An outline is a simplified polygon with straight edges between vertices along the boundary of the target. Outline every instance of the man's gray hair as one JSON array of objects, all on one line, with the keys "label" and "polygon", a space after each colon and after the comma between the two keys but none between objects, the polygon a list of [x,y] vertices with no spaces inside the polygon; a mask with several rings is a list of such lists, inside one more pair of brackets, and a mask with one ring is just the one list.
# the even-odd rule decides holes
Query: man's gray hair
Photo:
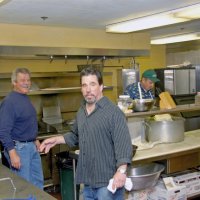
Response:
[{"label": "man's gray hair", "polygon": [[17,68],[12,72],[11,81],[12,83],[16,82],[17,78],[17,75],[18,73],[29,74],[30,78],[31,76],[31,75],[30,71],[26,68]]}]

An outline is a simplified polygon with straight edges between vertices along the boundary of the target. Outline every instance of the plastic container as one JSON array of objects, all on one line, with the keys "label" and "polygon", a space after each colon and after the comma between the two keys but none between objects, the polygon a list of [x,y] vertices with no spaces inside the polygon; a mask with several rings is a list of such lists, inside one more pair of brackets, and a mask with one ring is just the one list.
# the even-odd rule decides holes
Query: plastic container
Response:
[{"label": "plastic container", "polygon": [[195,105],[200,105],[200,92],[197,92],[196,96],[195,97]]},{"label": "plastic container", "polygon": [[70,157],[69,159],[69,152],[63,152],[56,154],[57,165],[59,169],[60,173],[60,179],[61,195],[63,200],[70,200],[75,199],[75,200],[79,200],[79,195],[80,187],[78,184],[76,187],[76,192],[77,196],[76,199],[74,198],[74,183],[73,166],[73,161]]}]

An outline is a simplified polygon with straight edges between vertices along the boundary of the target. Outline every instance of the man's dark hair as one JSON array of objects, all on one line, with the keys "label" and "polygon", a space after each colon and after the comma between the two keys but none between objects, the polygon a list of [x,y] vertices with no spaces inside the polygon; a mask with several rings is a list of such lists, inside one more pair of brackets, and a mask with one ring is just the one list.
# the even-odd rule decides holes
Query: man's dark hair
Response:
[{"label": "man's dark hair", "polygon": [[92,75],[96,75],[99,85],[102,85],[103,84],[103,80],[102,73],[98,70],[91,66],[91,67],[84,68],[80,73],[80,84],[82,81],[82,77],[85,76]]}]

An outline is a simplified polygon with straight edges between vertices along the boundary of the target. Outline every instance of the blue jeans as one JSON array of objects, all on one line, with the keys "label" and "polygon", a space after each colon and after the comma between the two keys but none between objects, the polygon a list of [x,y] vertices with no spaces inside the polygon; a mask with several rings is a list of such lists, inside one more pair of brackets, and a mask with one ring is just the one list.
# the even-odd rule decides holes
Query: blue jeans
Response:
[{"label": "blue jeans", "polygon": [[124,200],[124,192],[125,192],[124,188],[117,189],[117,190],[114,194],[107,189],[107,187],[93,188],[89,186],[86,186],[85,184],[83,191],[83,196],[84,200]]},{"label": "blue jeans", "polygon": [[5,151],[5,156],[7,159],[10,165],[11,170],[18,175],[22,177],[36,186],[43,190],[44,180],[42,167],[41,158],[39,153],[34,142],[20,143],[22,142],[15,142],[15,149],[17,152],[20,158],[21,164],[21,168],[18,170],[12,167],[11,166],[9,155],[7,151]]}]

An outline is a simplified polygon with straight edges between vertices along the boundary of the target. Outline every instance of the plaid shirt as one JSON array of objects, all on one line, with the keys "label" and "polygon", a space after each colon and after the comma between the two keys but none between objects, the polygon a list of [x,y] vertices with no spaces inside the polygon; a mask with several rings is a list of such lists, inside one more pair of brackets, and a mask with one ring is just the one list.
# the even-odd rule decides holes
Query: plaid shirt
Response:
[{"label": "plaid shirt", "polygon": [[[128,85],[124,93],[125,95],[129,95],[131,97],[129,98],[136,99],[140,99],[139,89],[138,86],[138,82]],[[141,85],[140,83],[140,85],[142,94],[142,98],[145,99],[150,99],[155,98],[155,97],[152,90],[150,90],[146,91]]]}]

